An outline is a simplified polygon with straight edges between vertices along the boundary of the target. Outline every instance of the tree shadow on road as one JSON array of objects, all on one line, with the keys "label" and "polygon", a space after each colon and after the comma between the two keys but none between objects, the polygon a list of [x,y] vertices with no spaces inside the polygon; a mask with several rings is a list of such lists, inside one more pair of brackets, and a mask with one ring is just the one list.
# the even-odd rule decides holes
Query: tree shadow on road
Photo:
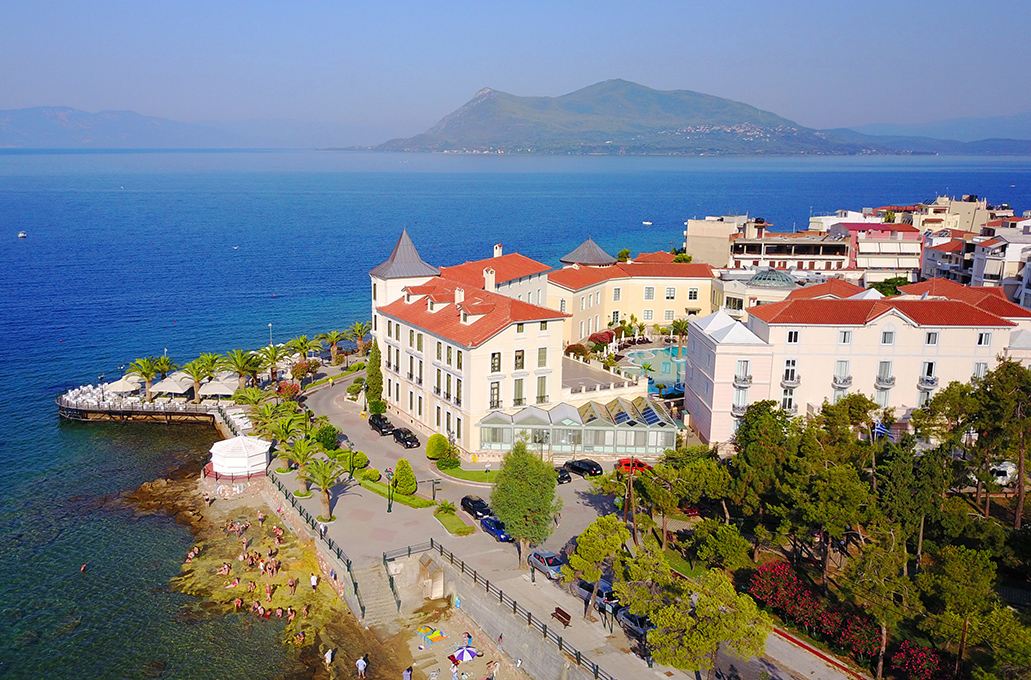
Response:
[{"label": "tree shadow on road", "polygon": [[594,493],[584,490],[576,490],[575,495],[579,503],[595,510],[599,516],[613,513],[617,511],[615,503],[615,496],[608,494]]}]

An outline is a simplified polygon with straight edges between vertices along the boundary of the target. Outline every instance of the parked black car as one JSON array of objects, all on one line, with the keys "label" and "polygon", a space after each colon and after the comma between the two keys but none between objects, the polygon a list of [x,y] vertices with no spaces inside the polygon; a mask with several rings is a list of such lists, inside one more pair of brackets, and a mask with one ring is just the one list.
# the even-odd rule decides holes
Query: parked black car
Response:
[{"label": "parked black car", "polygon": [[406,448],[416,448],[420,446],[420,442],[414,433],[409,428],[397,428],[393,430],[393,435],[396,442],[402,445]]},{"label": "parked black car", "polygon": [[461,507],[476,519],[480,519],[491,516],[493,514],[487,502],[475,495],[466,495],[461,500]]},{"label": "parked black car", "polygon": [[371,429],[378,432],[382,436],[386,436],[392,434],[395,428],[386,416],[382,414],[374,414],[369,417],[369,424]]},{"label": "parked black car", "polygon": [[599,476],[603,474],[602,467],[595,461],[588,459],[580,459],[576,460],[570,460],[563,465],[569,472],[579,474],[585,478],[589,476]]},{"label": "parked black car", "polygon": [[557,483],[560,484],[571,483],[571,476],[568,470],[563,467],[556,467],[555,469],[557,476]]}]

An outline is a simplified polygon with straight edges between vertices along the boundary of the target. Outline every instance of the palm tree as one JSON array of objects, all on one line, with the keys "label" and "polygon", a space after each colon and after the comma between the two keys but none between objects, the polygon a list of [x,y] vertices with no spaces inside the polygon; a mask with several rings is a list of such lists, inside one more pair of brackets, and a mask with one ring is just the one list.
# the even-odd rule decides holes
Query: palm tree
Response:
[{"label": "palm tree", "polygon": [[347,329],[344,332],[346,339],[356,342],[359,355],[364,355],[365,342],[364,338],[371,332],[371,324],[368,322],[355,322]]},{"label": "palm tree", "polygon": [[172,358],[165,355],[163,355],[155,359],[156,364],[155,369],[160,375],[162,380],[166,379],[168,373],[174,371],[180,367],[173,362]]},{"label": "palm tree", "polygon": [[687,319],[677,319],[672,322],[670,326],[671,331],[678,337],[678,357],[683,357],[683,348],[684,338],[688,335],[689,329],[689,323]]},{"label": "palm tree", "polygon": [[338,343],[347,339],[346,333],[340,331],[332,330],[316,336],[317,339],[328,344],[331,356],[331,363],[335,365],[338,352]]},{"label": "palm tree", "polygon": [[322,348],[322,341],[317,339],[311,341],[306,334],[287,341],[286,346],[294,351],[298,356],[300,360],[305,360],[310,350]]},{"label": "palm tree", "polygon": [[158,359],[152,357],[139,358],[129,365],[127,373],[136,375],[143,379],[145,384],[145,401],[151,401],[151,383],[159,372],[157,365]]},{"label": "palm tree", "polygon": [[220,360],[217,368],[228,370],[237,374],[239,381],[239,389],[243,391],[246,387],[246,380],[248,376],[260,369],[261,365],[261,358],[258,356],[246,350],[235,349],[226,353]]},{"label": "palm tree", "polygon": [[256,406],[262,402],[267,396],[261,389],[251,387],[239,389],[234,393],[232,398],[237,404],[247,406]]},{"label": "palm tree", "polygon": [[[304,482],[309,482],[319,489],[323,511],[323,515],[316,519],[325,522],[335,519],[331,514],[330,501],[330,489],[339,483],[344,469],[334,461],[326,459],[316,459],[309,462],[303,475]],[[297,477],[302,478],[301,473]]]},{"label": "palm tree", "polygon": [[276,374],[279,362],[286,358],[290,352],[284,347],[273,345],[267,345],[256,352],[261,360],[261,367],[270,371],[270,380],[273,384],[277,382]]},{"label": "palm tree", "polygon": [[203,380],[212,376],[214,371],[201,359],[199,358],[185,364],[181,369],[187,376],[193,380],[194,396],[194,403],[199,403],[201,396],[199,392]]},{"label": "palm tree", "polygon": [[653,366],[649,363],[643,363],[640,367],[640,375],[647,378],[649,373],[654,370]]},{"label": "palm tree", "polygon": [[221,367],[223,356],[217,353],[202,353],[198,359],[202,365],[209,369],[212,375],[213,376]]},{"label": "palm tree", "polygon": [[260,422],[255,426],[259,431],[272,437],[282,444],[300,435],[304,419],[300,414],[294,413],[284,414],[280,405],[265,403],[257,406],[255,418]]},{"label": "palm tree", "polygon": [[292,443],[289,447],[290,451],[290,459],[298,465],[297,476],[298,480],[301,482],[303,493],[309,493],[307,473],[308,466],[311,465],[317,455],[322,452],[322,446],[313,440],[307,439],[302,439]]}]

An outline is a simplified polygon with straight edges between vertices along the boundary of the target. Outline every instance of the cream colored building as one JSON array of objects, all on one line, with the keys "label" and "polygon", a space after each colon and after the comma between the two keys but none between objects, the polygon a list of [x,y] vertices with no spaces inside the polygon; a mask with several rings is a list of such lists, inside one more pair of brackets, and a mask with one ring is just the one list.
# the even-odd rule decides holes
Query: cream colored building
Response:
[{"label": "cream colored building", "polygon": [[580,342],[595,333],[632,316],[646,325],[646,332],[652,335],[654,325],[664,326],[675,320],[709,312],[714,270],[706,264],[639,261],[595,267],[576,264],[548,273],[547,306],[571,315],[565,327],[565,342],[570,343]]},{"label": "cream colored building", "polygon": [[[908,295],[881,299],[864,299],[865,293],[849,299],[793,299],[752,309],[746,325],[721,311],[691,322],[687,354],[685,408],[703,442],[726,442],[732,437],[749,404],[771,398],[791,415],[810,415],[818,412],[824,401],[834,401],[853,391],[868,395],[880,406],[894,408],[898,417],[905,418],[913,409],[921,406],[939,389],[953,381],[967,382],[993,368],[1001,355],[1031,362],[1031,313],[999,296],[946,282],[932,285],[916,284],[906,287]],[[952,294],[953,299],[933,294],[935,290]]]}]

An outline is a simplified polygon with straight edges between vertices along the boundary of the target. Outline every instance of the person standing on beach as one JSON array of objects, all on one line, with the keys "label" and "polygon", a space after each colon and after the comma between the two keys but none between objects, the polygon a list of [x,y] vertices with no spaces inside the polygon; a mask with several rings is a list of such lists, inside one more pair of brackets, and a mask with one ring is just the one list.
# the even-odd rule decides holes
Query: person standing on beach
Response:
[{"label": "person standing on beach", "polygon": [[295,579],[291,576],[288,581],[288,586],[291,597],[295,594],[297,583]]},{"label": "person standing on beach", "polygon": [[365,671],[368,664],[364,656],[356,660],[356,665],[358,673],[358,678],[366,678]]},{"label": "person standing on beach", "polygon": [[317,587],[318,581],[318,576],[314,573],[312,573],[310,580],[311,585],[313,593],[315,592]]}]

